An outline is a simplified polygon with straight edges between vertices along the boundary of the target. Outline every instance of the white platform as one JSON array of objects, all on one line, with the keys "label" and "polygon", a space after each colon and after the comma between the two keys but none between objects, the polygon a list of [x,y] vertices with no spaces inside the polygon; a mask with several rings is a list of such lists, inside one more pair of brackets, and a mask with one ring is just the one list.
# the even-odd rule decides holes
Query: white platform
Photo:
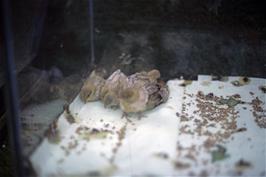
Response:
[{"label": "white platform", "polygon": [[[266,97],[259,87],[266,84],[266,79],[251,78],[251,83],[238,87],[231,84],[232,80],[238,80],[238,77],[229,77],[229,81],[211,81],[211,76],[199,76],[198,81],[194,81],[185,87],[181,86],[182,80],[174,80],[168,81],[170,92],[169,100],[155,109],[145,113],[143,118],[131,117],[129,121],[121,118],[122,112],[118,110],[105,109],[100,102],[94,102],[83,104],[78,97],[71,103],[70,109],[77,122],[71,125],[65,118],[63,113],[58,120],[58,129],[62,140],[56,144],[51,143],[45,138],[30,158],[35,170],[39,176],[133,176],[137,175],[164,176],[191,175],[202,176],[206,175],[219,176],[237,176],[241,174],[247,176],[265,176],[266,158],[266,129],[258,126],[255,121],[254,108],[251,102],[257,97],[262,101],[261,106],[264,112],[255,112],[265,117]],[[195,95],[200,91],[206,95],[210,93],[215,96],[226,98],[239,93],[241,101],[246,102],[232,107],[232,111],[237,111],[236,114],[228,113],[224,119],[237,121],[236,131],[240,128],[247,131],[232,133],[233,128],[227,129],[218,121],[201,125],[201,135],[197,134],[196,123],[201,123],[204,119],[200,117],[201,113],[198,109],[199,98]],[[217,148],[216,144],[226,148],[226,158],[212,163],[212,154]],[[206,140],[213,137],[213,144],[206,148]],[[251,165],[236,166],[241,159]],[[217,108],[222,110],[224,105],[218,105]],[[228,137],[221,136],[228,132]],[[184,121],[181,117],[188,119]],[[216,115],[208,115],[211,117]]]}]

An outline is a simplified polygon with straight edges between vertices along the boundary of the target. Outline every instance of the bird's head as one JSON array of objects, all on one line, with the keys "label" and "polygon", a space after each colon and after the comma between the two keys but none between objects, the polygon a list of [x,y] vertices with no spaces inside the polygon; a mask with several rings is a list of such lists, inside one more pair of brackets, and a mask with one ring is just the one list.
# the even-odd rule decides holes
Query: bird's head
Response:
[{"label": "bird's head", "polygon": [[95,90],[96,89],[94,85],[92,84],[87,83],[87,84],[82,87],[80,94],[80,98],[83,102],[87,103],[85,102],[93,101],[94,98],[93,97]]},{"label": "bird's head", "polygon": [[159,76],[161,76],[159,71],[155,69],[154,69],[148,72],[148,74],[149,78],[153,81],[155,81],[161,77]]},{"label": "bird's head", "polygon": [[86,74],[88,74],[88,78],[92,78],[97,77],[106,78],[107,76],[107,71],[103,68],[96,68],[89,73]]}]

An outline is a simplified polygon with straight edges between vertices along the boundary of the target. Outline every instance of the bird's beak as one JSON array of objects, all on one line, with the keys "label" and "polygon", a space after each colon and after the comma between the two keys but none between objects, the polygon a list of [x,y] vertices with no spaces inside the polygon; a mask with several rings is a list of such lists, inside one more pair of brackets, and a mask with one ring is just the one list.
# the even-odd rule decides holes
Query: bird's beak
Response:
[{"label": "bird's beak", "polygon": [[91,90],[90,90],[87,95],[86,100],[88,103],[91,93],[92,93]]}]

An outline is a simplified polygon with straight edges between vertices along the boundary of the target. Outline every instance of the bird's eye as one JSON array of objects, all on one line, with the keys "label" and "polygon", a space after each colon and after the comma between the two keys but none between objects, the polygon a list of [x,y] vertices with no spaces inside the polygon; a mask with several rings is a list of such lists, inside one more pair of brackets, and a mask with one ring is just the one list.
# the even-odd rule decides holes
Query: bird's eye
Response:
[{"label": "bird's eye", "polygon": [[105,109],[106,107],[110,106],[110,105],[112,102],[113,98],[109,95],[108,95],[104,97],[104,105]]},{"label": "bird's eye", "polygon": [[87,94],[87,98],[90,97],[91,93],[91,92],[90,90]]}]

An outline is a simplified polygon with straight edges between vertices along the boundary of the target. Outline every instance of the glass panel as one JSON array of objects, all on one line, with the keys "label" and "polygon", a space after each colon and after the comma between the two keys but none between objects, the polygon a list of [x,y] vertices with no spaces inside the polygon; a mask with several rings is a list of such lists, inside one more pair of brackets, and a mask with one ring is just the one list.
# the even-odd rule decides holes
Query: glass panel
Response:
[{"label": "glass panel", "polygon": [[[248,0],[233,1],[229,0],[81,0],[36,0],[18,1],[12,0],[11,4],[17,80],[19,89],[20,115],[22,126],[21,140],[23,147],[22,151],[25,158],[24,166],[28,175],[35,176],[175,176],[265,176],[265,127],[266,117],[265,94],[266,80],[265,23],[264,10],[261,3]],[[4,164],[11,162],[8,153],[10,147],[7,142],[5,119],[5,108],[0,107],[1,114],[0,123],[1,150],[0,154]],[[5,83],[3,73],[0,77],[1,94],[4,95],[3,87]],[[3,176],[8,173],[10,169],[8,164]]]}]

